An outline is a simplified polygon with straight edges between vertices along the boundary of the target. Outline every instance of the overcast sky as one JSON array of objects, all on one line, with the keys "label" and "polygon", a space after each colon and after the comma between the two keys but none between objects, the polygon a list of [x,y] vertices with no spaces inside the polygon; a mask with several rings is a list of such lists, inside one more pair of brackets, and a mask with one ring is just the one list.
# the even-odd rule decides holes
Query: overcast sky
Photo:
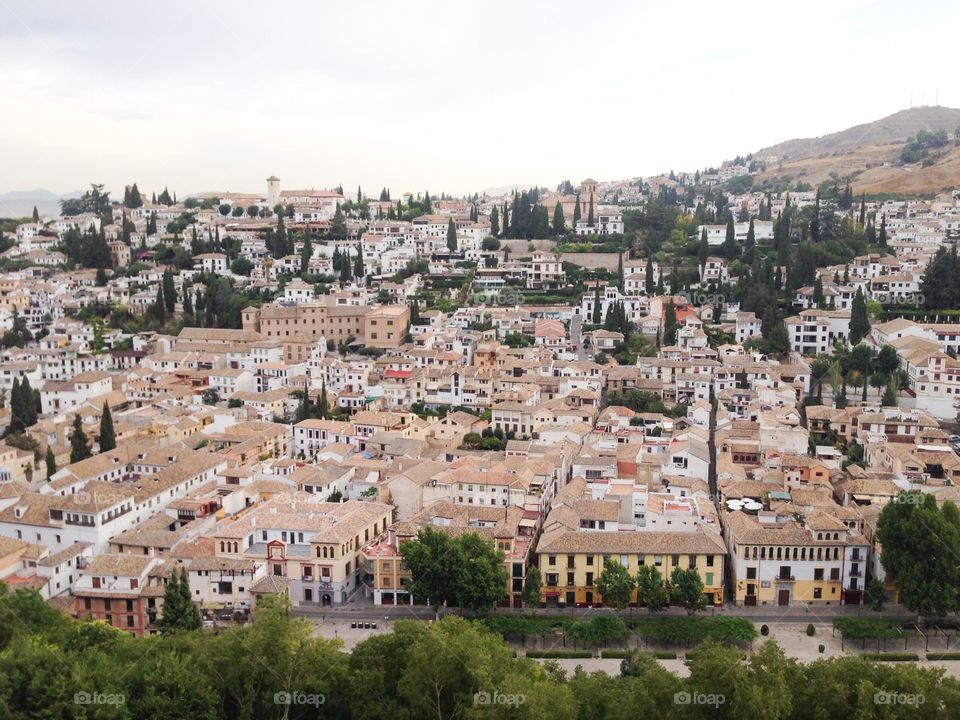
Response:
[{"label": "overcast sky", "polygon": [[61,194],[103,181],[116,197],[133,180],[147,192],[168,186],[182,195],[208,190],[264,192],[267,175],[278,174],[284,188],[342,186],[378,194],[381,189],[461,193],[514,183],[556,184],[564,179],[614,179],[708,166],[786,139],[823,134],[890,114],[911,104],[925,104],[960,105],[955,50],[960,25],[958,3],[807,0],[798,3],[720,2],[473,2],[370,1],[361,3],[67,2],[0,0],[0,191],[45,188]]}]

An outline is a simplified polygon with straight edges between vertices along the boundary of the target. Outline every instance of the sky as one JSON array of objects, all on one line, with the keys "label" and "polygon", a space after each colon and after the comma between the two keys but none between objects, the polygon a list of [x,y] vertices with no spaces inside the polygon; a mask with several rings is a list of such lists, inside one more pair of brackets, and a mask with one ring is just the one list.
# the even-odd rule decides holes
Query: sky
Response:
[{"label": "sky", "polygon": [[611,180],[707,167],[786,139],[820,135],[886,116],[913,104],[960,106],[960,85],[953,76],[960,2],[811,0],[800,3],[740,2],[527,2],[423,2],[416,0],[354,3],[169,1],[157,3],[0,0],[0,192],[41,188],[64,194],[100,182],[117,197],[134,180],[141,190],[265,192],[265,177],[277,174],[284,189],[342,187],[375,195],[388,186],[395,198],[404,191],[460,194],[517,183],[553,187],[565,179]]}]

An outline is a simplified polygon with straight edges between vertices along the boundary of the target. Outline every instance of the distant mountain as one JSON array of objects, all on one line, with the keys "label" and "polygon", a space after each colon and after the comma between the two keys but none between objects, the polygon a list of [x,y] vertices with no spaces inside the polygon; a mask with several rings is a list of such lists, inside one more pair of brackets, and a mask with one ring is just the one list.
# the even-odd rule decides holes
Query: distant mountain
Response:
[{"label": "distant mountain", "polygon": [[18,218],[31,216],[35,205],[41,216],[52,217],[59,216],[60,209],[59,202],[62,199],[76,198],[82,196],[82,190],[60,195],[44,189],[22,191],[12,191],[0,194],[0,217],[11,217]]},{"label": "distant mountain", "polygon": [[902,143],[922,130],[931,131],[944,130],[952,134],[960,124],[960,109],[937,106],[927,106],[903,110],[876,121],[855,126],[842,131],[815,138],[789,140],[757,151],[754,155],[761,157],[774,155],[782,159],[796,160],[868,146]]}]

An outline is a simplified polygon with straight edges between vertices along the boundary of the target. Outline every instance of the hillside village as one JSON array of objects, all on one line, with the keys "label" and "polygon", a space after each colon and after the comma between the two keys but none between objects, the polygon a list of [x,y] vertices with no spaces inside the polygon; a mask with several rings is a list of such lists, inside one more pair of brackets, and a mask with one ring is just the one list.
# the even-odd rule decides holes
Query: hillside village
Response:
[{"label": "hillside village", "polygon": [[[100,619],[136,636],[156,633],[168,580],[185,568],[191,597],[204,614],[245,614],[264,594],[286,594],[294,609],[423,603],[411,593],[403,546],[427,526],[455,536],[475,531],[503,554],[506,581],[497,605],[521,608],[535,567],[535,603],[554,608],[603,606],[597,580],[611,557],[635,574],[642,568],[696,570],[708,606],[862,605],[871,581],[896,604],[875,535],[880,510],[907,490],[957,502],[960,438],[951,434],[960,395],[960,329],[955,316],[926,301],[925,272],[954,252],[960,229],[960,191],[904,200],[854,198],[847,191],[731,192],[728,184],[750,168],[729,165],[708,176],[685,174],[461,198],[420,194],[366,196],[335,189],[287,189],[272,175],[262,193],[211,193],[178,201],[166,191],[149,200],[133,185],[115,202],[98,186],[58,217],[38,217],[3,227],[0,281],[0,426],[0,579],[12,589],[31,588],[75,617]],[[654,249],[646,222],[667,205],[679,219],[666,244]],[[853,227],[857,246],[821,225],[821,217]],[[783,297],[782,310],[746,290],[762,286]],[[831,252],[804,258],[817,232]]]}]

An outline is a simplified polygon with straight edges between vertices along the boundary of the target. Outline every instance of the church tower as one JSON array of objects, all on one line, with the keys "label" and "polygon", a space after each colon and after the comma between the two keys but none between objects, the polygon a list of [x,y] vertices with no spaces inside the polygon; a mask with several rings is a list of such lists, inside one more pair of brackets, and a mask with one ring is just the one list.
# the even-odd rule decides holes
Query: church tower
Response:
[{"label": "church tower", "polygon": [[266,198],[268,206],[272,209],[279,201],[280,195],[280,179],[272,175],[267,180],[267,193]]}]

